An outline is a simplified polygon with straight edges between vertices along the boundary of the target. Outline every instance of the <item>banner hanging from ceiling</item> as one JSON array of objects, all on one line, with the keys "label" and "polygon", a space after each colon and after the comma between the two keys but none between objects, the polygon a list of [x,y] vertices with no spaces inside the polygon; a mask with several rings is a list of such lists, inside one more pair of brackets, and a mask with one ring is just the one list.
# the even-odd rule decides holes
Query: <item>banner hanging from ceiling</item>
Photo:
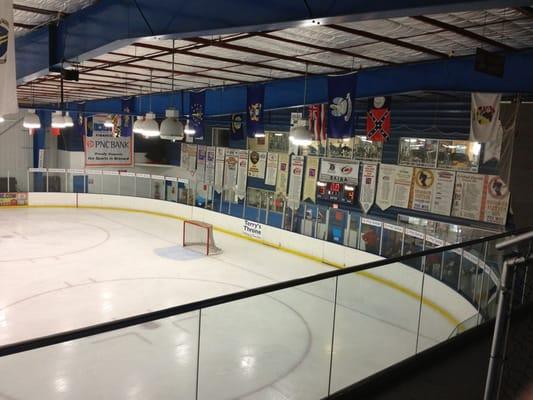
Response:
[{"label": "banner hanging from ceiling", "polygon": [[500,108],[501,94],[485,93],[472,93],[471,98],[471,118],[470,141],[485,143],[497,141],[499,132],[501,131],[500,112]]},{"label": "banner hanging from ceiling", "polygon": [[340,76],[332,76],[328,78],[328,109],[327,132],[328,138],[347,138],[353,136],[355,128],[354,125],[354,116],[353,107],[355,98],[356,86],[356,74],[349,74]]},{"label": "banner hanging from ceiling", "polygon": [[13,17],[13,7],[12,0],[2,0],[0,3],[0,116],[4,116],[8,114],[14,114],[19,111],[17,98],[16,77],[15,43]]},{"label": "banner hanging from ceiling", "polygon": [[314,141],[320,142],[324,146],[326,145],[327,135],[326,129],[327,111],[327,104],[315,104],[308,107],[309,115],[309,128],[311,132],[313,132],[314,137]]},{"label": "banner hanging from ceiling", "polygon": [[246,128],[248,137],[253,138],[258,134],[264,134],[264,94],[265,90],[263,84],[248,86],[247,89],[247,113]]},{"label": "banner hanging from ceiling", "polygon": [[359,199],[362,210],[366,215],[374,203],[375,199],[376,192],[377,164],[373,164],[365,163],[362,167],[362,173],[360,189],[360,199]]},{"label": "banner hanging from ceiling", "polygon": [[385,142],[389,140],[391,129],[391,111],[390,109],[391,97],[376,97],[368,100],[368,105],[366,127],[366,135],[368,139],[374,142]]},{"label": "banner hanging from ceiling", "polygon": [[[115,127],[110,128],[104,127],[104,123],[109,117],[105,115],[97,115],[87,118],[87,128],[84,142],[85,146],[85,166],[129,166],[133,165],[133,136],[116,136]],[[113,121],[118,123],[118,119],[114,115]]]},{"label": "banner hanging from ceiling", "polygon": [[230,128],[231,134],[231,139],[237,141],[244,140],[244,127],[243,118],[242,114],[232,114],[231,119],[231,124]]},{"label": "banner hanging from ceiling", "polygon": [[191,92],[190,97],[190,123],[195,131],[194,136],[195,140],[204,140],[204,126],[205,104],[205,90],[200,92]]}]

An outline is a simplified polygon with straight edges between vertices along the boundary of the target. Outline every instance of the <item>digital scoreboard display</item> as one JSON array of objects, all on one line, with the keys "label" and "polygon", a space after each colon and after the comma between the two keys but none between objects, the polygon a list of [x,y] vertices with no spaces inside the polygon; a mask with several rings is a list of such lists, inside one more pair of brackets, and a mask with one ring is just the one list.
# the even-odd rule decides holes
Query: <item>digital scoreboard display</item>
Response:
[{"label": "digital scoreboard display", "polygon": [[357,187],[346,185],[336,182],[327,182],[329,183],[317,182],[317,198],[321,200],[340,203],[353,205],[355,203],[357,191]]}]

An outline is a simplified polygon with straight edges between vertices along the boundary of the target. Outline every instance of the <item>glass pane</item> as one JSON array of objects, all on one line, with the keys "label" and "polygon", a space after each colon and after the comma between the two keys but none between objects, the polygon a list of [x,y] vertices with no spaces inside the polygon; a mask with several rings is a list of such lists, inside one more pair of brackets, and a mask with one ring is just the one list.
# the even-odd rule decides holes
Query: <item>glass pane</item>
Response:
[{"label": "glass pane", "polygon": [[47,192],[66,192],[66,185],[67,181],[66,177],[66,173],[64,169],[56,169],[50,168],[46,177],[46,184],[45,182]]},{"label": "glass pane", "polygon": [[102,180],[102,194],[117,195],[120,193],[120,186],[119,188],[120,183],[118,173],[117,171],[103,171]]},{"label": "glass pane", "polygon": [[201,322],[199,377],[199,400],[244,398],[249,399],[317,399],[327,396],[332,332],[335,283],[334,278],[212,307],[202,310]]},{"label": "glass pane", "polygon": [[106,399],[193,399],[195,395],[197,358],[198,312],[193,312],[99,335],[0,358],[0,393],[8,399],[74,399],[81,400]]},{"label": "glass pane", "polygon": [[87,185],[88,193],[92,193],[97,194],[103,193],[103,190],[104,178],[101,174],[101,171],[97,170],[87,170]]},{"label": "glass pane", "polygon": [[339,277],[336,307],[336,316],[332,372],[331,393],[363,379],[387,367],[415,354],[417,343],[417,332],[420,303],[419,296],[422,285],[422,273],[398,262],[390,265]]},{"label": "glass pane", "polygon": [[151,196],[151,183],[150,174],[141,173],[137,173],[136,175],[135,182],[136,188],[135,186],[136,195],[137,197],[150,198]]},{"label": "glass pane", "polygon": [[136,183],[135,173],[125,172],[121,172],[119,177],[120,179],[119,190],[119,194],[123,196],[136,196]]}]

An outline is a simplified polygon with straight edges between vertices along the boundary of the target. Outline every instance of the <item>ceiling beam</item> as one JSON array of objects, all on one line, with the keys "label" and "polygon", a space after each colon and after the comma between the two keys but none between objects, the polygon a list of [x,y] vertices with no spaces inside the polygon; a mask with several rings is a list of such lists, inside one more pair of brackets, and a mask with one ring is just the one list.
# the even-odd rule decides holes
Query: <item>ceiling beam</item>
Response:
[{"label": "ceiling beam", "polygon": [[517,49],[497,41],[470,31],[429,17],[423,16],[415,16],[411,18],[429,25],[437,27],[464,37],[468,37],[481,43],[487,44],[504,50],[513,51]]},{"label": "ceiling beam", "polygon": [[248,47],[220,41],[201,38],[190,38],[186,40],[197,43],[204,44],[229,50],[231,50],[268,57],[275,59],[273,60],[279,59],[306,65],[312,65],[335,70],[339,70],[347,72],[351,70],[350,69],[322,62],[302,59],[295,56],[288,56],[263,50]]},{"label": "ceiling beam", "polygon": [[14,21],[14,26],[17,27],[31,30],[36,28],[39,26],[37,25],[32,25],[23,23],[15,22]]},{"label": "ceiling beam", "polygon": [[13,9],[16,10],[32,13],[43,15],[63,15],[61,16],[68,15],[68,14],[58,11],[51,10],[33,7],[20,4],[13,4]]},{"label": "ceiling beam", "polygon": [[519,7],[515,8],[515,10],[530,18],[533,18],[533,9],[532,7],[524,6],[523,7]]},{"label": "ceiling beam", "polygon": [[366,60],[383,64],[395,64],[394,62],[373,57],[351,52],[341,49],[330,47],[321,46],[310,42],[304,42],[292,39],[285,38],[274,35],[269,33],[262,33],[257,33],[257,36],[286,43],[288,43],[310,48],[311,48],[325,52],[328,52],[353,58],[358,58]]},{"label": "ceiling beam", "polygon": [[400,47],[406,48],[423,53],[432,55],[439,58],[448,58],[447,54],[421,46],[414,44],[401,40],[380,35],[361,30],[343,26],[341,25],[331,24],[326,27],[339,31],[375,40],[379,42],[387,43],[393,45]]}]

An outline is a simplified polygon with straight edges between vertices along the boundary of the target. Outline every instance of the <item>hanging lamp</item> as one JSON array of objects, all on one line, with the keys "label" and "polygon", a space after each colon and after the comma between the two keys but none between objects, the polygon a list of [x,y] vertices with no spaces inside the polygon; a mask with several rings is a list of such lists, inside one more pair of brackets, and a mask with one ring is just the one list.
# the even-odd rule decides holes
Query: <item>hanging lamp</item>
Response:
[{"label": "hanging lamp", "polygon": [[146,137],[155,137],[160,136],[160,131],[159,126],[155,118],[155,114],[151,111],[152,109],[152,87],[153,79],[152,70],[150,70],[150,86],[149,103],[149,107],[150,111],[146,113],[144,122],[142,124],[142,134]]},{"label": "hanging lamp", "polygon": [[[23,127],[30,130],[30,134],[32,134],[32,130],[35,129],[39,129],[41,128],[41,124],[39,116],[36,113],[34,109],[28,109],[23,121]],[[32,100],[32,105],[34,105],[34,90],[33,83],[31,84]]]},{"label": "hanging lamp", "polygon": [[307,75],[308,67],[306,63],[306,69],[304,83],[304,96],[302,117],[296,121],[294,125],[291,129],[289,133],[289,139],[291,143],[297,146],[301,146],[305,147],[309,146],[312,142],[314,137],[313,133],[309,131],[308,127],[308,122],[303,116],[305,112],[307,91]]},{"label": "hanging lamp", "polygon": [[172,106],[168,108],[165,112],[165,119],[161,124],[160,135],[161,139],[174,141],[183,140],[184,136],[184,128],[182,123],[178,120],[179,114],[175,107],[174,79],[175,68],[175,40],[173,40],[172,53],[172,98]]}]

